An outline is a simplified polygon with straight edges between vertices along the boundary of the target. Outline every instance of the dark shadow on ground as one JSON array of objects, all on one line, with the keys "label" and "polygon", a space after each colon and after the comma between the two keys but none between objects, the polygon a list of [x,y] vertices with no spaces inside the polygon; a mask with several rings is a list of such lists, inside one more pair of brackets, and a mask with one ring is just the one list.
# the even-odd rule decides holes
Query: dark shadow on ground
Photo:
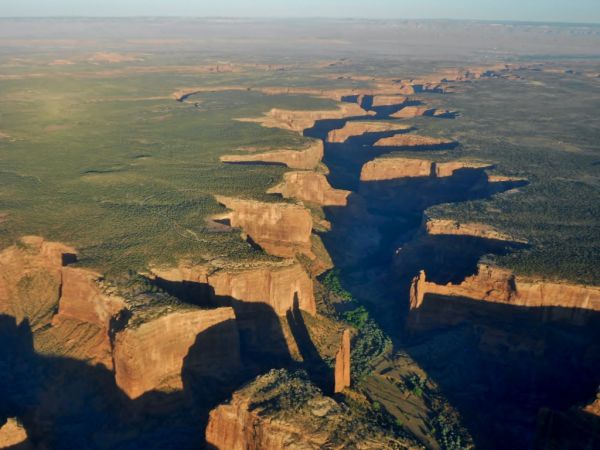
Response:
[{"label": "dark shadow on ground", "polygon": [[[352,190],[347,207],[325,207],[325,213],[333,228],[321,237],[339,271],[342,284],[360,303],[365,305],[381,327],[391,336],[395,346],[404,348],[424,369],[462,415],[479,448],[502,449],[526,449],[532,446],[536,418],[540,407],[563,409],[593,397],[600,379],[600,324],[597,313],[593,313],[584,326],[575,326],[568,322],[581,313],[559,309],[530,309],[465,300],[458,319],[415,335],[407,335],[403,327],[407,316],[410,282],[420,269],[426,269],[429,279],[440,283],[457,282],[474,273],[481,257],[490,254],[502,255],[520,248],[521,244],[461,236],[423,236],[421,230],[425,209],[437,204],[487,198],[497,193],[524,186],[526,181],[491,182],[483,169],[460,169],[450,177],[438,178],[431,176],[362,183],[359,174],[364,163],[384,154],[403,149],[374,147],[373,135],[339,144],[326,143],[324,161],[330,171],[328,178],[333,187]],[[427,297],[423,311],[430,310],[432,318],[452,318],[460,302],[453,302],[454,311],[433,303]],[[331,128],[340,128],[342,124],[323,121],[304,134],[311,137],[324,139]],[[557,316],[567,320],[550,321]]]},{"label": "dark shadow on ground", "polygon": [[426,371],[461,413],[479,448],[498,448],[527,449],[532,447],[540,408],[547,408],[560,411],[593,400],[600,378],[600,313],[586,309],[554,307],[527,307],[485,302],[464,298],[426,295],[420,308],[409,315],[409,328],[412,332],[412,338],[405,337],[406,350]]},{"label": "dark shadow on ground", "polygon": [[[230,392],[246,380],[244,371],[229,372],[222,370],[214,352],[223,351],[222,345],[211,349],[216,337],[223,334],[220,328],[228,324],[217,325],[198,335],[185,360],[182,372],[183,390],[171,393],[149,392],[134,400],[129,399],[116,385],[113,373],[100,365],[93,366],[75,359],[40,355],[33,349],[33,339],[29,324],[25,321],[18,325],[12,317],[0,314],[0,423],[8,417],[16,417],[24,425],[33,444],[50,449],[87,449],[104,448],[135,449],[202,449],[204,444],[202,437],[210,409],[225,400]],[[212,364],[217,376],[207,375],[207,364]]]}]

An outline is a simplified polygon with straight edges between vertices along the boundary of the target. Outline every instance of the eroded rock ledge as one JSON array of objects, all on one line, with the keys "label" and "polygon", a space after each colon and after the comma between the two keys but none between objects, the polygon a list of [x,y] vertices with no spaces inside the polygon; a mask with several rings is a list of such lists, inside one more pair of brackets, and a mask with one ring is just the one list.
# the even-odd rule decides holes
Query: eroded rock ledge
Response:
[{"label": "eroded rock ledge", "polygon": [[322,141],[314,141],[309,147],[303,150],[286,149],[276,150],[254,154],[238,155],[226,155],[220,157],[221,162],[228,163],[248,163],[257,162],[281,164],[285,165],[290,168],[297,169],[313,169],[317,167],[321,161],[324,153]]},{"label": "eroded rock ledge", "polygon": [[330,131],[327,137],[327,141],[331,143],[345,143],[349,138],[362,135],[366,133],[383,132],[389,132],[396,131],[398,132],[411,130],[412,126],[396,122],[374,121],[349,121],[341,128]]},{"label": "eroded rock ledge", "polygon": [[[169,391],[183,389],[182,372],[185,358],[194,359],[187,364],[187,370],[193,370],[195,374],[219,378],[237,371],[240,367],[239,338],[233,309],[228,307],[211,310],[192,309],[187,311],[175,311],[134,327],[129,327],[117,334],[114,347],[115,376],[117,384],[130,398],[136,398],[150,390]],[[198,348],[190,355],[194,346]]]},{"label": "eroded rock ledge", "polygon": [[[483,170],[491,167],[491,165],[483,163],[463,161],[437,162],[430,160],[409,158],[396,157],[392,158],[380,158],[367,162],[362,168],[360,177],[361,181],[379,181],[410,177],[432,177],[437,178],[453,176],[456,171],[467,169],[478,169]],[[406,140],[414,144],[420,142],[438,142],[426,140],[419,139],[415,140]],[[421,137],[409,135],[405,137]]]},{"label": "eroded rock ledge", "polygon": [[277,256],[286,258],[301,254],[312,256],[311,245],[311,237],[313,225],[312,215],[309,210],[301,206],[287,203],[270,203],[220,196],[215,197],[219,203],[232,211],[225,216],[229,219],[231,227],[241,228],[244,234],[268,253]]},{"label": "eroded rock ledge", "polygon": [[451,235],[476,237],[486,239],[497,240],[511,242],[526,243],[526,241],[521,239],[515,238],[507,234],[500,231],[489,225],[481,223],[462,223],[454,220],[442,219],[434,219],[428,218],[424,223],[424,232],[430,235]]},{"label": "eroded rock ledge", "polygon": [[28,236],[0,253],[0,312],[16,318],[18,322],[26,320],[32,325],[35,350],[43,354],[61,355],[95,364],[100,364],[114,372],[117,384],[131,399],[151,390],[173,391],[182,388],[182,366],[191,349],[201,343],[201,348],[193,352],[193,361],[189,361],[188,369],[199,375],[221,374],[225,372],[235,372],[239,367],[239,336],[232,307],[207,310],[179,303],[174,298],[160,298],[127,293],[104,282],[100,275],[92,271],[66,265],[77,258],[73,248],[35,236]]},{"label": "eroded rock ledge", "polygon": [[254,118],[246,118],[238,119],[238,121],[260,123],[263,127],[272,128],[279,128],[302,133],[307,129],[314,127],[316,121],[330,119],[339,119],[353,117],[373,115],[373,112],[368,112],[355,103],[344,103],[339,105],[337,110],[287,110],[274,108],[267,113],[262,117]]},{"label": "eroded rock ledge", "polygon": [[406,106],[398,111],[390,115],[390,117],[400,119],[405,119],[423,116],[439,117],[452,116],[456,115],[456,112],[447,110],[442,110],[434,108],[430,108],[426,106]]},{"label": "eroded rock ledge", "polygon": [[332,188],[327,179],[322,173],[307,171],[293,171],[284,174],[283,182],[266,191],[269,193],[276,193],[280,194],[285,198],[294,198],[303,201],[318,204],[324,206],[346,206],[350,191],[336,189]]},{"label": "eroded rock ledge", "polygon": [[220,297],[230,297],[235,300],[250,303],[262,303],[268,305],[277,315],[282,316],[295,307],[294,301],[298,302],[297,307],[313,315],[316,314],[316,305],[313,290],[313,282],[300,263],[293,261],[287,261],[279,264],[267,265],[252,268],[236,269],[220,268],[206,265],[202,266],[181,263],[177,268],[163,268],[155,267],[151,269],[153,276],[169,282],[184,283],[195,283],[206,286],[209,291],[206,296],[211,300]]},{"label": "eroded rock ledge", "polygon": [[380,147],[440,147],[456,145],[457,143],[453,140],[423,136],[414,134],[400,134],[380,139],[373,145]]},{"label": "eroded rock ledge", "polygon": [[582,325],[586,323],[588,312],[600,311],[600,288],[591,286],[536,280],[515,275],[512,271],[489,265],[480,264],[475,275],[466,278],[462,283],[442,285],[427,281],[424,270],[413,280],[410,293],[410,311],[408,323],[409,328],[417,330],[433,326],[457,324],[467,319],[461,316],[452,317],[447,314],[440,314],[425,307],[425,301],[428,296],[435,296],[439,301],[448,302],[461,298],[481,302],[493,303],[532,308],[553,308],[540,318],[544,321],[565,321],[577,325]]},{"label": "eroded rock ledge", "polygon": [[346,408],[331,398],[325,396],[301,373],[290,373],[284,370],[273,370],[258,378],[233,394],[229,402],[221,405],[211,411],[205,439],[209,445],[218,450],[260,450],[341,448],[372,449],[379,448],[383,449],[418,448],[414,442],[399,442],[380,428],[370,424],[355,412]]}]

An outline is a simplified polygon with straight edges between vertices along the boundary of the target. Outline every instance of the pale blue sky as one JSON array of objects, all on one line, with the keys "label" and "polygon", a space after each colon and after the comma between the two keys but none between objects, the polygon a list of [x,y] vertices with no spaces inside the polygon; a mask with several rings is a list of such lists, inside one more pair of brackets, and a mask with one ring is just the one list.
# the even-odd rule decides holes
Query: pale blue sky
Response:
[{"label": "pale blue sky", "polygon": [[600,0],[329,0],[0,0],[0,16],[6,17],[23,16],[217,16],[244,17],[345,17],[368,18],[437,18],[538,21],[583,22],[600,22]]}]

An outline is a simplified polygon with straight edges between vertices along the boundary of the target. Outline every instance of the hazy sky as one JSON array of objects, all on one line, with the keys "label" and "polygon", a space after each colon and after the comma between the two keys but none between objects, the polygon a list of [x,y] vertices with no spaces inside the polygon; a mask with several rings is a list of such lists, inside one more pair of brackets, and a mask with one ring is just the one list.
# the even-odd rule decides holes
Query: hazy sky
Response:
[{"label": "hazy sky", "polygon": [[0,16],[9,17],[20,16],[200,16],[287,17],[317,17],[412,18],[441,18],[466,19],[544,21],[579,22],[600,22],[600,0],[330,0],[0,0]]}]

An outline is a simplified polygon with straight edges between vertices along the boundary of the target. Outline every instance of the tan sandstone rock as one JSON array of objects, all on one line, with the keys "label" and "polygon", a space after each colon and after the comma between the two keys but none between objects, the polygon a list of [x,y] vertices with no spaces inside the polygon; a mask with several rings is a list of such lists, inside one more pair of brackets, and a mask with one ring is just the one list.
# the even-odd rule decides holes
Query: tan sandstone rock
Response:
[{"label": "tan sandstone rock", "polygon": [[484,303],[493,303],[532,308],[550,308],[540,319],[545,322],[554,321],[565,321],[579,326],[586,322],[587,312],[600,311],[600,288],[596,287],[534,279],[516,276],[509,270],[481,263],[476,274],[465,279],[462,283],[441,285],[427,281],[425,272],[421,271],[420,275],[413,280],[410,293],[410,311],[408,325],[413,329],[434,326],[438,323],[445,324],[466,320],[462,317],[450,317],[447,311],[442,317],[436,316],[434,311],[422,311],[426,295],[433,295],[445,302],[451,302],[455,299],[465,298]]},{"label": "tan sandstone rock", "polygon": [[362,167],[360,177],[361,181],[376,181],[389,180],[401,178],[420,177],[435,177],[437,178],[454,176],[457,171],[465,169],[485,169],[491,167],[489,164],[474,162],[464,162],[460,161],[444,162],[436,162],[425,159],[396,157],[392,158],[378,158],[368,162]]},{"label": "tan sandstone rock", "polygon": [[283,182],[267,191],[269,193],[279,193],[285,198],[294,198],[303,201],[318,204],[324,206],[345,206],[347,203],[347,198],[350,194],[350,191],[336,189],[332,188],[324,174],[310,171],[296,171],[294,172],[288,172],[284,174]]},{"label": "tan sandstone rock", "polygon": [[301,150],[287,149],[275,150],[261,153],[241,155],[225,155],[219,158],[221,161],[227,163],[244,163],[257,162],[283,164],[290,168],[297,169],[313,169],[318,166],[322,159],[324,151],[322,141],[314,141],[308,148]]},{"label": "tan sandstone rock", "polygon": [[338,393],[349,387],[351,383],[351,376],[350,369],[351,365],[350,356],[350,329],[345,329],[342,335],[339,349],[336,355],[335,364],[335,373],[334,392]]},{"label": "tan sandstone rock", "polygon": [[264,117],[237,119],[245,122],[253,122],[258,123],[267,128],[279,128],[302,133],[307,129],[314,127],[316,121],[330,119],[340,119],[348,117],[354,117],[371,115],[375,114],[366,111],[358,105],[354,103],[343,103],[339,105],[337,110],[310,110],[306,111],[298,110],[286,110],[274,108],[264,115]]},{"label": "tan sandstone rock", "polygon": [[380,139],[374,144],[375,146],[394,147],[434,147],[455,144],[455,141],[446,139],[436,138],[411,134],[400,134],[395,136]]},{"label": "tan sandstone rock", "polygon": [[[129,327],[116,335],[114,350],[115,377],[118,386],[132,399],[153,390],[166,392],[183,389],[182,372],[185,363],[194,372],[217,378],[222,374],[238,370],[240,365],[239,338],[233,309],[228,307],[209,310],[192,309],[185,311],[175,311],[147,321],[137,326]],[[190,361],[192,353],[196,357]]]},{"label": "tan sandstone rock", "polygon": [[312,255],[311,246],[311,236],[313,223],[310,211],[303,207],[296,205],[284,203],[268,203],[221,196],[216,196],[217,201],[232,211],[228,215],[232,227],[238,227],[256,243],[267,252],[275,256],[286,257],[292,257],[299,253]]},{"label": "tan sandstone rock", "polygon": [[342,128],[333,130],[328,133],[327,141],[333,143],[345,143],[350,137],[362,135],[366,133],[380,132],[399,131],[397,132],[410,130],[412,127],[409,125],[393,122],[371,121],[348,121]]}]

